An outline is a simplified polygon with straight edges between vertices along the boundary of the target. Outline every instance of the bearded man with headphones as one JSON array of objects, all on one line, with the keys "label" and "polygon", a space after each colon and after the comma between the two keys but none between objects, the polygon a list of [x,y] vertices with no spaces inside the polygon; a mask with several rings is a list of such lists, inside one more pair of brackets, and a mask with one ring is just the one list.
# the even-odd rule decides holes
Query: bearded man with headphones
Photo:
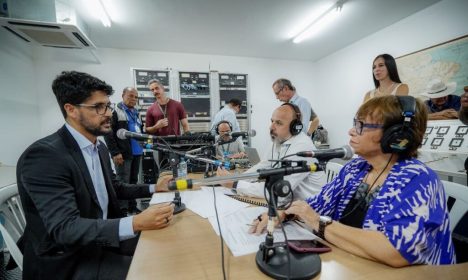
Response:
[{"label": "bearded man with headphones", "polygon": [[[275,167],[279,165],[268,160],[279,160],[287,156],[295,154],[298,152],[316,150],[310,138],[306,134],[302,132],[303,126],[301,119],[301,111],[296,105],[289,103],[284,103],[275,110],[272,115],[270,129],[271,143],[266,156],[264,156],[260,162],[245,172],[256,172],[258,169]],[[319,192],[321,188],[326,182],[324,171],[312,173],[299,173],[283,177],[291,184],[294,199],[304,199]],[[264,182],[259,182],[239,180],[241,181],[226,183],[224,186],[234,188],[238,194],[254,197],[264,197]],[[217,176],[225,176],[230,174],[226,169],[219,168],[217,172]],[[296,156],[292,156],[287,159],[294,160],[306,160],[306,158]],[[308,158],[308,164],[311,164],[316,159]]]},{"label": "bearded man with headphones", "polygon": [[[385,96],[374,98],[361,105],[354,118],[353,126],[349,131],[351,145],[358,157],[348,162],[334,179],[323,187],[320,193],[303,201],[295,201],[286,211],[279,211],[279,220],[290,214],[301,220],[320,237],[354,255],[386,264],[393,267],[401,267],[416,264],[438,265],[455,263],[454,247],[451,238],[450,224],[444,188],[436,173],[416,158],[418,148],[421,144],[426,129],[427,111],[423,102],[411,96]],[[264,231],[268,220],[266,213],[255,221],[250,231],[258,234]]]},{"label": "bearded man with headphones", "polygon": [[217,135],[216,142],[219,143],[216,149],[216,157],[223,160],[226,159],[238,159],[243,158],[246,156],[243,142],[241,136],[234,140],[233,141],[231,136],[232,130],[232,126],[229,121],[223,120],[218,123],[215,127],[215,131]]}]

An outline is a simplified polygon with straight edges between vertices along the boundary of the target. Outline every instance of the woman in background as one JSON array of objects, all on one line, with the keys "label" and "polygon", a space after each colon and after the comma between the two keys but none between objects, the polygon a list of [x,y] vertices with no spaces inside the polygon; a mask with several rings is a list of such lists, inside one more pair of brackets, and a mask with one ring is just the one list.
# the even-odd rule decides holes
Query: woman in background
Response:
[{"label": "woman in background", "polygon": [[395,60],[391,55],[387,54],[381,54],[376,57],[373,62],[373,78],[375,86],[375,89],[366,93],[363,103],[374,97],[384,96],[389,95],[408,95],[409,90],[407,85],[401,83],[398,72]]}]

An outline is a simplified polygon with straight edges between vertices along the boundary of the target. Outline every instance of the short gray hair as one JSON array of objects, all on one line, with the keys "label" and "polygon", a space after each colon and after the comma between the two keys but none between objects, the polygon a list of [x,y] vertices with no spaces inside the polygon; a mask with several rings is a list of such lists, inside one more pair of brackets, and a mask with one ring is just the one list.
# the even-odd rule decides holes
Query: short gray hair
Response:
[{"label": "short gray hair", "polygon": [[122,94],[124,94],[128,92],[134,92],[138,93],[138,91],[133,87],[125,87],[122,92]]},{"label": "short gray hair", "polygon": [[162,87],[164,88],[164,86],[161,82],[160,80],[156,79],[152,79],[148,81],[147,86],[149,87],[151,84],[156,83]]}]

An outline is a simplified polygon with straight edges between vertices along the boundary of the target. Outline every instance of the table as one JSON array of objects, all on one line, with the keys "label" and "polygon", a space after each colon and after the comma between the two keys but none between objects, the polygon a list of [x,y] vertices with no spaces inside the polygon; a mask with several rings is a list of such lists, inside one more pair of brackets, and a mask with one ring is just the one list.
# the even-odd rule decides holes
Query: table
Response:
[{"label": "table", "polygon": [[[222,279],[220,240],[213,230],[207,219],[202,218],[189,210],[175,216],[170,226],[164,229],[142,232],[127,278],[127,279]],[[467,279],[468,263],[446,266],[415,266],[397,269],[358,257],[332,246],[332,251],[321,255],[322,263],[322,271],[315,279],[377,279],[382,280],[407,279],[416,280],[439,279]],[[233,256],[225,245],[225,264],[227,279],[270,279],[257,268],[255,261],[255,254],[238,257]]]}]

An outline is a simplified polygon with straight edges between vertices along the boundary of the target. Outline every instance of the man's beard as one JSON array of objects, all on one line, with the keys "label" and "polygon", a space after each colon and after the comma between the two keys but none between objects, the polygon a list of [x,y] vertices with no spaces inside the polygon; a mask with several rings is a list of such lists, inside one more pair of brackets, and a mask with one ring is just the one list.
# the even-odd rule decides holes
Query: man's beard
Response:
[{"label": "man's beard", "polygon": [[281,140],[283,139],[279,139],[277,135],[276,136],[272,130],[270,130],[270,135],[271,139],[274,144],[279,145],[283,143],[284,141]]},{"label": "man's beard", "polygon": [[91,124],[85,120],[85,119],[80,116],[80,122],[86,131],[95,136],[102,136],[108,134],[113,130],[111,129],[107,130],[102,128],[103,125],[110,122],[110,117],[106,117],[106,119],[100,122],[100,123],[98,126]]}]

